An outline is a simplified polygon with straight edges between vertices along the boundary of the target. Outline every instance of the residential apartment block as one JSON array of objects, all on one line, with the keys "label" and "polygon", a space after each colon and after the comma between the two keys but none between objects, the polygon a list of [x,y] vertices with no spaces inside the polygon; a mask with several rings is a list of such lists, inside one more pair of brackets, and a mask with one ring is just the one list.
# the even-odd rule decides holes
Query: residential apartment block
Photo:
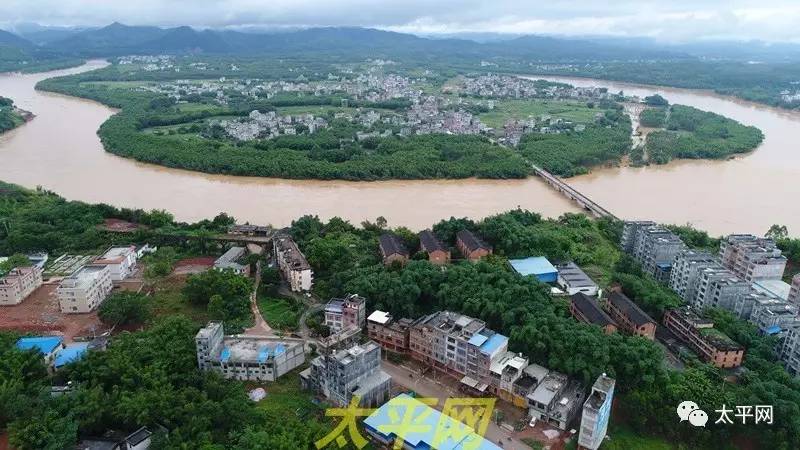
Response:
[{"label": "residential apartment block", "polygon": [[787,261],[772,239],[758,237],[746,234],[732,234],[721,241],[719,253],[721,264],[746,281],[750,283],[761,280],[780,280],[783,275]]},{"label": "residential apartment block", "polygon": [[657,225],[652,225],[648,222],[626,222],[623,231],[624,240],[622,241],[623,249],[631,249],[626,251],[641,265],[643,271],[650,274],[663,283],[668,283],[673,262],[678,254],[686,248],[679,237],[667,229]]},{"label": "residential apartment block", "polygon": [[701,272],[706,269],[721,269],[722,267],[717,257],[709,253],[692,250],[686,250],[681,252],[677,255],[672,267],[669,286],[674,291],[688,303],[693,304],[696,298],[699,285],[698,279]]},{"label": "residential apartment block", "polygon": [[367,319],[367,332],[370,339],[379,343],[385,349],[397,353],[406,353],[409,349],[409,338],[410,328],[413,323],[410,319],[404,318],[394,321],[391,315],[386,312],[375,310]]},{"label": "residential apartment block", "polygon": [[602,374],[594,383],[592,390],[583,406],[581,424],[578,439],[578,444],[580,448],[591,450],[597,450],[602,443],[606,435],[611,412],[615,385],[615,380],[606,376],[606,374]]},{"label": "residential apartment block", "polygon": [[113,286],[110,268],[106,265],[86,265],[62,280],[56,291],[61,311],[65,313],[87,313],[96,309],[107,297],[111,293]]},{"label": "residential apartment block", "polygon": [[633,254],[636,241],[638,235],[641,230],[652,227],[657,226],[657,223],[652,221],[626,221],[624,224],[623,230],[620,242],[621,247],[624,252],[628,254]]},{"label": "residential apartment block", "polygon": [[784,331],[800,326],[800,317],[798,317],[798,307],[788,303],[781,299],[770,298],[766,299],[761,298],[755,303],[748,321],[758,327],[761,333],[769,335],[779,335],[784,333]]},{"label": "residential apartment block", "polygon": [[230,379],[256,381],[274,381],[279,377],[305,363],[304,341],[297,339],[280,339],[271,337],[238,335],[225,336],[223,322],[212,321],[199,331],[195,337],[198,366],[201,371],[217,371],[225,378]]},{"label": "residential apartment block", "polygon": [[329,327],[332,332],[338,332],[344,329],[351,328],[363,328],[365,324],[366,310],[366,302],[365,298],[355,294],[351,294],[342,299],[335,298],[330,300],[326,305],[324,309],[325,325]]},{"label": "residential apartment block", "polygon": [[567,376],[530,363],[523,355],[508,351],[508,338],[487,328],[484,321],[453,312],[441,311],[413,321],[406,319],[394,321],[390,315],[381,311],[375,311],[366,319],[369,337],[387,349],[397,352],[404,352],[416,360],[460,380],[463,390],[476,395],[493,394],[520,407],[528,408],[530,416],[565,429],[575,416],[584,397],[580,383],[569,381]]},{"label": "residential apartment block", "polygon": [[710,308],[721,308],[732,311],[741,297],[749,293],[752,289],[750,284],[734,275],[730,270],[722,268],[709,268],[701,270],[698,275],[696,291],[695,297],[688,302],[699,310]]},{"label": "residential apartment block", "polygon": [[13,269],[0,279],[0,306],[5,306],[18,305],[42,284],[42,270],[35,266],[28,267],[19,267]]},{"label": "residential apartment block", "polygon": [[370,407],[381,405],[389,399],[392,378],[381,369],[381,347],[376,343],[371,341],[360,345],[356,344],[351,347],[320,356],[312,360],[310,367],[300,373],[301,381],[304,387],[319,393],[339,407],[345,407],[350,404],[352,397],[358,397],[360,406]]},{"label": "residential apartment block", "polygon": [[409,251],[399,237],[391,233],[383,233],[379,238],[379,245],[384,265],[390,265],[395,262],[399,262],[401,264],[405,264],[409,258]]},{"label": "residential apartment block", "polygon": [[590,324],[596,325],[602,328],[605,334],[609,334],[615,332],[618,326],[612,318],[602,310],[597,299],[588,296],[582,293],[578,293],[571,296],[570,309],[571,314],[578,320]]},{"label": "residential apartment block", "polygon": [[427,253],[429,261],[434,264],[440,265],[447,264],[450,260],[451,257],[450,252],[436,236],[431,230],[425,230],[419,233],[420,245],[421,250]]},{"label": "residential apartment block", "polygon": [[459,250],[465,259],[472,261],[476,261],[492,253],[492,248],[484,242],[469,230],[462,230],[457,233],[456,240],[456,246]]},{"label": "residential apartment block", "polygon": [[277,260],[278,267],[287,281],[292,291],[297,292],[307,291],[311,290],[313,281],[313,273],[311,267],[303,254],[299,249],[294,241],[288,235],[280,235],[273,238],[275,259]]},{"label": "residential apartment block", "polygon": [[642,266],[643,271],[652,275],[658,280],[664,283],[668,283],[673,261],[678,253],[686,248],[680,238],[667,229],[660,227],[654,227],[642,230],[638,235],[634,250],[634,257],[639,261]]},{"label": "residential apartment block", "polygon": [[800,273],[797,273],[792,279],[791,287],[790,292],[788,297],[788,301],[793,304],[800,306]]},{"label": "residential apartment block", "polygon": [[108,267],[112,281],[122,281],[132,275],[137,266],[138,255],[135,246],[123,246],[119,247],[111,247],[101,256],[92,263],[98,265],[104,265]]},{"label": "residential apartment block", "polygon": [[484,321],[448,311],[442,311],[421,318],[414,323],[409,334],[410,356],[435,368],[455,376],[467,376],[479,383],[483,391],[490,387],[490,367],[493,358],[507,351],[508,338],[487,328]]},{"label": "residential apartment block", "polygon": [[692,311],[689,307],[668,310],[665,314],[663,319],[665,327],[671,331],[682,340],[703,359],[720,368],[733,368],[741,365],[745,349],[733,341],[723,333],[713,328],[713,321],[702,318]]},{"label": "residential apartment block", "polygon": [[780,358],[788,372],[794,376],[800,376],[800,327],[794,327],[787,332],[780,349]]},{"label": "residential apartment block", "polygon": [[612,292],[607,300],[605,304],[608,313],[611,318],[620,328],[634,335],[644,337],[650,340],[655,340],[656,323],[652,318],[643,311],[637,305],[621,292]]}]

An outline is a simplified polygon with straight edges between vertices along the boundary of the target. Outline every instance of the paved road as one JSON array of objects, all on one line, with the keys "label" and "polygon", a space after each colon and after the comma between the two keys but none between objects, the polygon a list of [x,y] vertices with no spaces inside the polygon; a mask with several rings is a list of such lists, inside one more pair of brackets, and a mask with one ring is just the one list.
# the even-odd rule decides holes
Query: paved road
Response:
[{"label": "paved road", "polygon": [[[450,397],[461,397],[463,394],[439,381],[435,381],[427,377],[420,376],[413,370],[407,367],[398,365],[387,361],[382,361],[382,369],[392,377],[392,383],[414,391],[423,397],[434,398],[439,398],[439,404],[436,408],[441,409],[446,399]],[[512,437],[512,434],[501,428],[493,422],[490,422],[484,437],[496,444],[502,441],[502,447],[506,449],[519,450],[530,450],[530,447],[517,439]],[[408,376],[413,374],[413,378]]]}]

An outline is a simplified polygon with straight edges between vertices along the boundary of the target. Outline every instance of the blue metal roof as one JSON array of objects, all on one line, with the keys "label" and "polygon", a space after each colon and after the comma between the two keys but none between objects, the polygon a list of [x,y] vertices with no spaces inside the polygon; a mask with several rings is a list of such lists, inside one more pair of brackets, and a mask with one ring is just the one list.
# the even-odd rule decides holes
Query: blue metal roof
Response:
[{"label": "blue metal roof", "polygon": [[472,336],[468,342],[470,344],[479,347],[487,340],[488,340],[488,337],[484,335],[477,333]]},{"label": "blue metal roof", "polygon": [[493,334],[484,344],[480,346],[480,351],[485,354],[491,354],[508,341],[508,337],[498,333]]},{"label": "blue metal roof", "polygon": [[[498,446],[480,436],[464,424],[430,407],[406,394],[402,394],[390,400],[365,419],[364,423],[367,428],[379,434],[388,440],[394,439],[397,435],[396,431],[403,430],[402,437],[405,443],[413,449],[460,450],[502,450]],[[437,432],[446,432],[451,429],[460,431],[449,433],[445,436],[437,436]]]},{"label": "blue metal roof", "polygon": [[231,353],[230,349],[228,347],[224,347],[222,351],[220,357],[220,361],[224,363],[225,362],[226,362],[230,359]]},{"label": "blue metal roof", "polygon": [[88,350],[89,344],[87,343],[76,343],[70,345],[59,351],[55,358],[54,365],[55,368],[59,368],[72,362],[80,360]]},{"label": "blue metal roof", "polygon": [[269,358],[270,352],[270,348],[266,346],[264,346],[260,348],[258,358],[258,362],[260,363],[264,363]]},{"label": "blue metal roof", "polygon": [[509,262],[516,272],[524,276],[533,275],[552,274],[557,273],[557,269],[544,257],[532,257],[521,259],[517,259],[509,260]]},{"label": "blue metal roof", "polygon": [[277,356],[282,354],[286,351],[286,347],[282,344],[278,343],[275,348],[274,351],[274,355]]},{"label": "blue metal roof", "polygon": [[25,350],[34,349],[45,355],[52,353],[56,348],[62,344],[64,338],[56,336],[44,336],[42,337],[29,337],[21,338],[17,341],[16,346],[19,349],[25,351]]},{"label": "blue metal roof", "polygon": [[774,325],[769,327],[765,330],[765,334],[770,335],[781,333],[782,329],[779,325]]}]

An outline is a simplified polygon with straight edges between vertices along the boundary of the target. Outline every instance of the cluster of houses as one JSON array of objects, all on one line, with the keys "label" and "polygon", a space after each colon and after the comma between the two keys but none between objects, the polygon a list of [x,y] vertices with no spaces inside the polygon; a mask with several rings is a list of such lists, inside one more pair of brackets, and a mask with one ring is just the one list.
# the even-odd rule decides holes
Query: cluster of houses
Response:
[{"label": "cluster of houses", "polygon": [[458,77],[458,83],[449,85],[445,91],[459,93],[482,97],[507,98],[534,98],[557,99],[594,100],[606,99],[611,97],[606,88],[594,87],[575,87],[560,83],[554,83],[541,80],[534,80],[512,76],[491,74],[474,77]]},{"label": "cluster of houses", "polygon": [[787,261],[773,240],[746,234],[733,234],[723,238],[718,253],[689,249],[677,235],[651,221],[630,221],[625,223],[621,241],[622,249],[639,263],[644,271],[672,289],[686,302],[687,306],[666,312],[662,321],[668,331],[706,360],[719,367],[731,368],[741,364],[745,349],[714,328],[713,323],[702,316],[706,308],[719,308],[727,310],[739,318],[753,323],[763,334],[777,336],[779,340],[778,354],[789,372],[796,375],[800,372],[800,274],[794,277],[791,284],[782,281]]},{"label": "cluster of houses", "polygon": [[294,135],[304,133],[313,134],[320,129],[327,128],[328,124],[325,119],[310,114],[288,115],[280,115],[273,111],[262,112],[255,110],[250,113],[246,119],[224,120],[211,123],[221,126],[231,138],[241,141],[248,141],[256,139],[271,139],[285,135]]},{"label": "cluster of houses", "polygon": [[[465,260],[476,261],[492,253],[492,248],[472,232],[468,230],[460,230],[456,236],[456,247]],[[384,233],[379,238],[379,245],[384,265],[390,265],[394,263],[405,264],[411,256],[407,247],[399,237],[392,233]],[[425,252],[430,262],[434,264],[441,265],[449,263],[451,259],[451,252],[438,238],[431,230],[425,230],[419,233],[420,251]]]},{"label": "cluster of houses", "polygon": [[[453,378],[467,394],[478,396],[493,395],[527,410],[531,422],[539,421],[565,431],[581,415],[580,443],[586,448],[597,449],[605,436],[613,396],[615,381],[604,374],[598,378],[588,395],[579,381],[529,362],[528,358],[508,350],[508,338],[488,328],[484,321],[449,311],[440,311],[415,320],[405,319],[393,320],[390,314],[377,310],[366,317],[366,300],[357,294],[332,299],[325,305],[325,322],[334,334],[350,333],[350,338],[330,347],[319,341],[319,353],[300,374],[301,384],[340,408],[348,405],[358,396],[361,406],[380,407],[364,421],[367,432],[380,443],[391,444],[398,436],[385,432],[379,425],[385,422],[387,411],[401,402],[402,396],[391,398],[391,376],[381,369],[381,350],[407,355],[422,365]],[[303,341],[285,338],[234,335],[226,336],[221,322],[211,322],[196,335],[198,365],[201,370],[213,370],[230,379],[257,381],[272,381],[305,363]],[[411,448],[424,448],[420,444],[432,445],[436,436],[401,436]],[[414,414],[438,416],[438,411],[422,409]],[[370,340],[358,343],[363,327]],[[488,441],[482,441],[482,448],[500,448]]]},{"label": "cluster of houses", "polygon": [[[136,269],[139,254],[134,246],[110,247],[101,255],[95,258],[88,264],[82,265],[60,281],[55,291],[60,310],[63,314],[75,314],[88,313],[97,309],[112,291],[115,283],[123,281],[132,275]],[[78,342],[66,344],[61,336],[32,336],[21,338],[17,343],[17,347],[23,350],[36,350],[42,355],[48,368],[52,370],[57,370],[70,363],[81,359],[88,350],[105,348],[105,338],[99,338],[89,342]],[[43,284],[42,270],[44,264],[36,264],[32,260],[32,265],[14,268],[0,279],[0,306],[13,306],[20,305]]]},{"label": "cluster of houses", "polygon": [[[614,381],[604,375],[600,377],[588,399],[583,385],[578,381],[529,361],[526,356],[508,351],[508,338],[488,328],[484,321],[449,311],[440,311],[415,320],[405,319],[394,320],[390,314],[375,310],[367,319],[367,330],[369,338],[391,352],[405,354],[424,366],[448,375],[459,381],[463,391],[476,396],[492,395],[528,410],[529,419],[542,422],[565,431],[581,410],[587,425],[587,434],[596,434],[604,425],[596,420],[600,409],[609,407],[613,393]],[[598,396],[603,396],[602,402],[597,402]]]},{"label": "cluster of houses", "polygon": [[[87,264],[80,266],[60,281],[56,293],[61,312],[68,314],[93,312],[111,292],[115,282],[120,282],[131,276],[136,269],[139,254],[134,246],[123,246],[110,248]],[[29,266],[16,267],[0,279],[0,306],[13,306],[21,303],[43,284],[42,267],[33,263]]]}]

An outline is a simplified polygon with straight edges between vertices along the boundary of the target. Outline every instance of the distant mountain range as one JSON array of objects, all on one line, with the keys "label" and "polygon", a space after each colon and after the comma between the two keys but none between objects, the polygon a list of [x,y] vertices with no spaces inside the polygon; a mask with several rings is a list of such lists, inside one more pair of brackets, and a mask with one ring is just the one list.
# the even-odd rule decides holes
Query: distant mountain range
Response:
[{"label": "distant mountain range", "polygon": [[71,57],[103,57],[133,54],[186,54],[271,55],[278,56],[303,55],[436,58],[521,58],[548,62],[632,60],[667,60],[705,58],[782,61],[787,59],[800,60],[800,46],[793,44],[738,43],[728,42],[664,45],[648,39],[584,38],[562,38],[530,35],[517,37],[497,35],[490,33],[449,37],[420,37],[415,35],[364,28],[346,27],[314,28],[281,32],[248,32],[224,30],[199,30],[186,26],[171,28],[148,26],[128,26],[116,22],[101,28],[79,29],[42,27],[32,23],[15,29],[20,35],[0,30],[0,45],[9,55],[9,48],[25,53],[34,51]]},{"label": "distant mountain range", "polygon": [[299,54],[352,55],[380,57],[467,57],[472,58],[517,57],[550,61],[581,60],[608,60],[661,59],[686,58],[687,54],[657,49],[631,49],[609,44],[580,40],[535,36],[524,36],[513,39],[482,42],[468,39],[419,37],[414,35],[366,28],[347,27],[314,28],[284,32],[256,33],[225,30],[199,30],[188,27],[163,28],[148,26],[127,26],[117,22],[102,28],[81,30],[29,28],[19,36],[6,32],[0,37],[0,45],[22,48],[39,48],[69,56],[87,57],[161,53],[180,54],[294,55]]}]

